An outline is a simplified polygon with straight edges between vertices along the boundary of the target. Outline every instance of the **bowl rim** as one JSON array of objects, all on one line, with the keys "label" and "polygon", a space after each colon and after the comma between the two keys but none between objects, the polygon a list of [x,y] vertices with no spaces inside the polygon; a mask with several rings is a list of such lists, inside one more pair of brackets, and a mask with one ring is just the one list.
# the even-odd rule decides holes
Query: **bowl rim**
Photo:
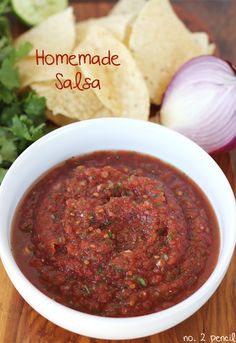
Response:
[{"label": "bowl rim", "polygon": [[[37,311],[45,317],[55,323],[67,329],[69,325],[65,325],[63,321],[57,320],[53,320],[53,311],[83,322],[84,323],[90,323],[91,327],[95,322],[98,326],[112,323],[114,327],[120,328],[120,325],[133,326],[134,320],[137,327],[147,324],[149,322],[160,320],[170,320],[170,316],[174,313],[183,313],[178,320],[174,320],[174,326],[188,317],[201,307],[207,301],[214,292],[220,283],[228,267],[234,250],[236,238],[236,213],[235,198],[233,192],[225,175],[215,161],[201,148],[195,143],[181,134],[158,124],[147,122],[141,120],[122,118],[97,118],[70,124],[55,130],[44,136],[27,148],[16,160],[12,165],[6,175],[0,188],[0,209],[5,198],[4,197],[9,181],[23,160],[33,153],[34,149],[42,144],[50,144],[50,139],[57,139],[60,135],[71,130],[84,130],[88,126],[106,123],[114,123],[110,125],[125,124],[137,125],[141,131],[143,127],[150,128],[156,128],[156,130],[164,130],[166,134],[179,139],[184,140],[186,144],[190,145],[201,154],[205,156],[205,160],[213,167],[224,181],[227,191],[227,195],[231,203],[232,227],[231,238],[228,243],[228,248],[224,252],[223,259],[218,259],[217,263],[212,273],[202,286],[191,295],[179,303],[167,309],[155,313],[134,317],[115,318],[98,316],[77,311],[56,302],[41,292],[26,278],[17,265],[11,252],[10,247],[5,246],[3,240],[0,240],[0,254],[4,267],[14,286],[28,303]],[[139,335],[125,335],[120,338],[100,334],[95,336],[89,335],[96,338],[111,338],[119,339],[144,337]],[[45,314],[45,308],[46,304],[49,308],[49,315]],[[34,299],[39,298],[41,303],[36,304]],[[173,326],[173,325],[164,325],[166,329]],[[189,311],[189,304],[192,304],[192,311]],[[81,334],[88,335],[86,331]],[[30,290],[31,294],[27,295]],[[207,300],[205,299],[207,293]]]}]

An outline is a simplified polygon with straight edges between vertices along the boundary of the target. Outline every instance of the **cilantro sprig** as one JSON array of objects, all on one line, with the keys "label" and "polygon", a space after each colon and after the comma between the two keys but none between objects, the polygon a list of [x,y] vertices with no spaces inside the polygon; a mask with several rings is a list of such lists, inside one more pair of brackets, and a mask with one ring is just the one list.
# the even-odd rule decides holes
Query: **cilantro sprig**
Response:
[{"label": "cilantro sprig", "polygon": [[44,97],[39,97],[33,91],[20,92],[20,76],[17,66],[17,62],[28,54],[32,47],[30,43],[26,43],[17,48],[13,45],[11,35],[8,19],[6,16],[10,9],[10,0],[2,0],[0,4],[0,183],[8,169],[20,153],[28,147],[32,143],[44,135],[49,130],[46,126],[45,112],[46,108],[46,101]]}]

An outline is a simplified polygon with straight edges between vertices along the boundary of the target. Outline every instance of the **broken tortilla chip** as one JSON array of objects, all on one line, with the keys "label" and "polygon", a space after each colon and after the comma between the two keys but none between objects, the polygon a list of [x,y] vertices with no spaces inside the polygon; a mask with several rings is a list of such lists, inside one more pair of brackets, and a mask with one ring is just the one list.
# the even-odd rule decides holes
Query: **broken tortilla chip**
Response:
[{"label": "broken tortilla chip", "polygon": [[92,90],[80,91],[77,89],[64,89],[60,90],[55,87],[55,81],[49,81],[47,82],[35,83],[30,86],[36,91],[39,96],[44,96],[47,101],[47,107],[51,112],[52,115],[63,115],[72,119],[79,120],[83,120],[91,118],[99,112],[101,112],[104,107],[96,95]]},{"label": "broken tortilla chip", "polygon": [[122,15],[131,14],[132,16],[136,16],[140,11],[146,3],[149,0],[120,0],[115,4],[110,13],[110,15]]},{"label": "broken tortilla chip", "polygon": [[97,18],[94,18],[87,20],[79,22],[76,25],[76,46],[84,39],[89,30],[92,26],[99,27],[103,27],[107,29],[111,33],[115,36],[114,37],[121,41],[125,40],[129,25],[132,19],[132,15],[128,14],[124,14],[126,15],[117,15],[113,17],[109,16]]},{"label": "broken tortilla chip", "polygon": [[116,116],[134,118],[148,120],[150,104],[148,90],[142,75],[137,66],[129,50],[106,29],[99,27],[92,27],[83,42],[78,47],[78,51],[82,51],[86,54],[90,53],[92,55],[102,55],[109,50],[111,51],[112,55],[117,55],[119,66],[109,65],[100,65],[96,64],[92,65],[85,64],[80,66],[84,76],[93,79],[99,79],[101,82],[101,89],[94,89],[94,91],[101,102],[108,109]]},{"label": "broken tortilla chip", "polygon": [[75,72],[75,67],[66,64],[58,65],[52,64],[54,65],[41,64],[37,65],[36,62],[35,57],[26,57],[18,62],[17,66],[19,71],[21,82],[21,89],[34,83],[46,81],[55,80],[58,73],[63,74],[64,78],[74,78]]},{"label": "broken tortilla chip", "polygon": [[40,52],[44,49],[46,54],[53,53],[51,54],[70,52],[73,48],[75,44],[75,25],[72,6],[54,15],[49,17],[39,25],[32,28],[21,35],[16,41],[16,45],[22,44],[26,42],[30,42],[33,46],[32,50],[30,51],[29,56],[34,56],[36,48]]},{"label": "broken tortilla chip", "polygon": [[171,79],[180,66],[192,58],[200,55],[205,54],[203,47],[197,43],[192,34],[175,14],[168,0],[150,0],[145,5],[137,17],[132,26],[132,30],[129,41],[129,47],[147,83],[151,99],[153,103],[159,105],[163,95]]},{"label": "broken tortilla chip", "polygon": [[203,32],[195,32],[193,33],[192,33],[194,40],[201,46],[203,50],[203,54],[213,54],[215,50],[215,44],[211,43],[210,45],[209,42],[209,37],[207,33]]}]

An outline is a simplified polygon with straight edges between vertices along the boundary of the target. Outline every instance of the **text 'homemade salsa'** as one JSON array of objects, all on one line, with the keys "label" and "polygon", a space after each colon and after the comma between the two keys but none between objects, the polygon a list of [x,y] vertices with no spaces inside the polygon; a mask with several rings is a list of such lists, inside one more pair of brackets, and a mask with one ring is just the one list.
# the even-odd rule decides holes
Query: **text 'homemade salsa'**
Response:
[{"label": "text 'homemade salsa'", "polygon": [[16,212],[12,233],[12,247],[16,261],[22,271],[31,282],[44,293],[58,302],[83,312],[105,316],[121,317],[142,315],[166,309],[189,296],[205,282],[215,267],[219,250],[219,229],[214,213],[207,199],[196,185],[184,174],[171,166],[153,157],[132,152],[109,152],[101,151],[68,160],[44,174],[30,189],[24,197]]}]

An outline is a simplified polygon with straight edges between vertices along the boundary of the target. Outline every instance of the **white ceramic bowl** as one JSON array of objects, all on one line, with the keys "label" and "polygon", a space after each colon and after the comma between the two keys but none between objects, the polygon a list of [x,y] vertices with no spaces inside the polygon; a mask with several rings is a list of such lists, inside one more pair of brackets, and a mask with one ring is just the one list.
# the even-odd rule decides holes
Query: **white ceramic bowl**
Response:
[{"label": "white ceramic bowl", "polygon": [[[236,221],[235,198],[228,182],[222,171],[210,156],[194,143],[180,134],[161,126],[152,123],[127,119],[107,118],[84,121],[63,127],[45,136],[29,147],[13,164],[5,177],[0,189],[0,222],[1,232],[0,247],[1,259],[12,282],[21,295],[35,310],[48,319],[58,325],[73,332],[92,337],[108,339],[128,339],[146,336],[163,331],[179,323],[191,315],[207,301],[219,285],[228,267],[234,249],[236,237]],[[149,154],[157,157],[177,167],[191,177],[202,189],[208,197],[216,213],[220,228],[220,255],[214,271],[202,287],[184,301],[170,308],[154,314],[130,318],[107,318],[82,313],[71,309],[53,301],[42,293],[29,282],[22,273],[15,262],[11,252],[10,238],[11,224],[16,207],[23,194],[38,176],[56,164],[70,157],[98,150],[118,150],[131,150]]]}]

